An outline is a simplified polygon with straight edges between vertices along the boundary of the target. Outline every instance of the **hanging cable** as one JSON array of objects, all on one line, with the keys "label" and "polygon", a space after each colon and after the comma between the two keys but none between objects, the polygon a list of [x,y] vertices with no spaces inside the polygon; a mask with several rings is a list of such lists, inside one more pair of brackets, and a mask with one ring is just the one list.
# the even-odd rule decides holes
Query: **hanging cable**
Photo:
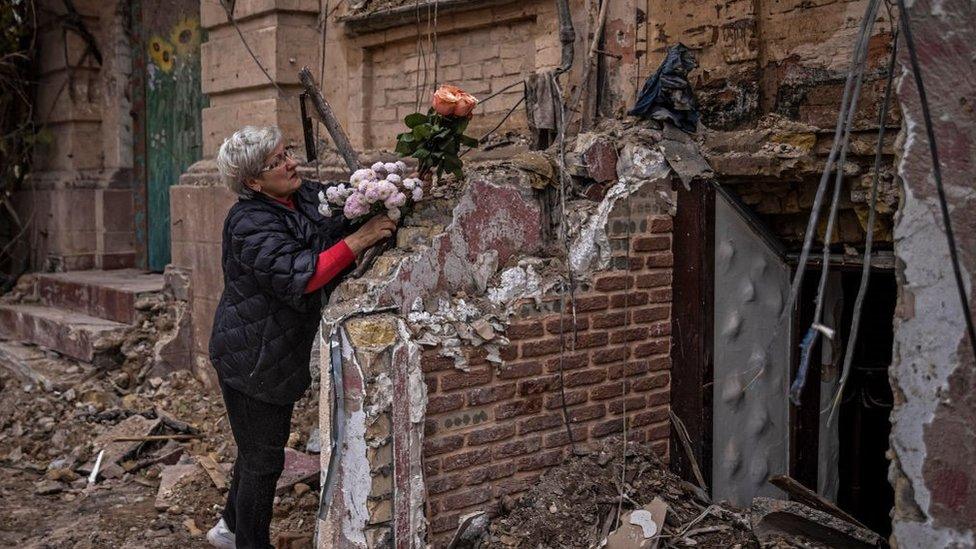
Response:
[{"label": "hanging cable", "polygon": [[[821,271],[816,298],[814,316],[810,330],[804,340],[805,352],[801,352],[801,360],[795,380],[790,389],[790,399],[796,405],[800,405],[800,398],[805,382],[811,356],[810,349],[816,342],[821,334],[826,333],[832,337],[833,331],[821,324],[822,313],[830,262],[830,246],[833,236],[843,183],[843,177],[852,129],[863,82],[864,70],[866,64],[869,38],[873,29],[879,3],[875,0],[870,7],[865,19],[865,23],[850,76],[854,76],[854,86],[849,105],[842,107],[843,124],[844,130],[840,145],[839,159],[835,167],[836,174],[823,242]],[[804,265],[800,265],[797,277],[801,276]],[[829,168],[825,168],[824,174],[829,176]]]},{"label": "hanging cable", "polygon": [[892,49],[887,68],[888,73],[884,96],[878,118],[878,141],[874,163],[864,252],[862,269],[858,292],[855,300],[840,381],[833,399],[827,421],[830,426],[851,372],[851,366],[859,332],[861,313],[868,285],[872,257],[879,179],[886,126],[886,118],[890,103],[898,45],[898,32],[894,31],[892,41]]},{"label": "hanging cable", "polygon": [[941,168],[929,106],[917,54],[914,43],[909,17],[904,0],[897,0],[901,25],[909,55],[913,74],[917,89],[932,161],[933,176],[938,194],[940,208],[959,298],[973,354],[976,358],[976,333],[961,271],[955,239],[951,224],[951,220],[942,179]]}]

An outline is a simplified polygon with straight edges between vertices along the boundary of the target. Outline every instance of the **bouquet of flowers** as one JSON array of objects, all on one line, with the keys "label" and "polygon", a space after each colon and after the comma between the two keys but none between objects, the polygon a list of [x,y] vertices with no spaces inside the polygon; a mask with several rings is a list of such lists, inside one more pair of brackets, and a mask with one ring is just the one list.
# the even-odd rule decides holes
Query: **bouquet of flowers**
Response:
[{"label": "bouquet of flowers", "polygon": [[323,215],[329,217],[340,211],[348,219],[355,221],[383,212],[395,221],[400,219],[403,209],[422,199],[424,194],[422,179],[405,176],[407,167],[401,160],[393,163],[376,162],[370,168],[360,169],[352,173],[348,184],[340,184],[319,192],[319,212]]},{"label": "bouquet of flowers", "polygon": [[431,106],[426,114],[414,113],[407,115],[404,121],[409,130],[397,136],[396,152],[402,157],[412,157],[418,159],[421,178],[435,172],[439,178],[445,171],[461,177],[462,162],[459,155],[461,145],[476,147],[479,143],[477,139],[464,134],[478,100],[458,87],[450,85],[443,85],[434,92]]}]

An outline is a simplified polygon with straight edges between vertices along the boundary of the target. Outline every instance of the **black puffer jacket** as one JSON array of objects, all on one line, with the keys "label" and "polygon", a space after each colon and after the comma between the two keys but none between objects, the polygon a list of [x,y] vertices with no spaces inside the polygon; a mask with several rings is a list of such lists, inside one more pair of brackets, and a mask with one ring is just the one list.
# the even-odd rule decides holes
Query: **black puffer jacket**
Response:
[{"label": "black puffer jacket", "polygon": [[314,273],[319,253],[337,243],[350,231],[343,216],[328,218],[318,213],[318,192],[322,187],[317,183],[303,181],[301,188],[292,195],[295,211],[263,195],[250,199],[240,199],[229,211],[223,229],[222,261],[224,289],[217,308],[210,343],[210,357],[220,379],[229,386],[256,399],[275,404],[288,404],[298,400],[310,385],[309,361],[311,349],[320,318],[321,305],[342,277],[337,277],[321,291],[305,294],[304,289]]}]

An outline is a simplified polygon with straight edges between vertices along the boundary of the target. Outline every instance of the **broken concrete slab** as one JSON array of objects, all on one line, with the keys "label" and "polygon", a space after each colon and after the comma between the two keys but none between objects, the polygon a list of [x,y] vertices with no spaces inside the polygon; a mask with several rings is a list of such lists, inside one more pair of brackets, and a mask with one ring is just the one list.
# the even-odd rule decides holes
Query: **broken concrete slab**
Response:
[{"label": "broken concrete slab", "polygon": [[114,363],[125,332],[129,329],[127,325],[66,310],[47,306],[20,304],[0,304],[0,337],[28,342],[51,349],[59,353],[78,360],[96,365]]},{"label": "broken concrete slab", "polygon": [[800,503],[764,497],[758,497],[753,500],[750,518],[754,533],[761,542],[785,535],[793,539],[803,539],[836,548],[865,549],[885,546],[883,538],[876,533]]},{"label": "broken concrete slab", "polygon": [[623,514],[620,527],[609,535],[605,542],[606,549],[655,549],[658,545],[660,536],[663,531],[668,507],[666,503],[659,498],[655,498],[642,508]]},{"label": "broken concrete slab", "polygon": [[[91,370],[89,366],[56,356],[35,346],[13,341],[2,341],[0,345],[0,368],[4,368],[16,377],[27,383],[33,384],[40,387],[46,392],[55,391],[63,392],[78,384],[88,375]],[[68,370],[72,365],[77,367],[70,374]]]},{"label": "broken concrete slab", "polygon": [[306,454],[290,448],[285,448],[285,461],[284,470],[276,486],[275,494],[283,494],[290,490],[292,486],[298,483],[317,484],[320,471],[320,458],[316,455]]},{"label": "broken concrete slab", "polygon": [[196,477],[200,477],[199,480],[203,480],[206,474],[202,468],[195,462],[188,463],[180,463],[163,468],[161,472],[159,486],[154,504],[155,508],[160,511],[164,511],[175,505],[179,494],[178,486],[197,480]]}]

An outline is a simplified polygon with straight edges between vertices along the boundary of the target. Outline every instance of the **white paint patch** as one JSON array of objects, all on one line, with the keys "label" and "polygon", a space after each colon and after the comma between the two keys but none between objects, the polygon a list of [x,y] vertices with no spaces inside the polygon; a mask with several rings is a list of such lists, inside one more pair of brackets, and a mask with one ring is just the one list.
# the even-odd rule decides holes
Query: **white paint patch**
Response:
[{"label": "white paint patch", "polygon": [[652,514],[648,511],[642,509],[633,511],[629,520],[630,524],[638,526],[642,529],[642,535],[645,539],[650,538],[657,534],[658,530],[658,525],[654,522]]},{"label": "white paint patch", "polygon": [[[340,468],[341,474],[340,482],[344,512],[341,516],[343,537],[354,547],[367,547],[364,531],[368,519],[367,498],[371,488],[371,481],[365,437],[366,429],[366,415],[362,407],[362,395],[355,395],[360,401],[360,407],[347,416],[344,440],[340,442],[343,446]],[[362,371],[344,330],[342,334],[342,354],[345,367],[354,367],[362,378]],[[347,400],[354,395],[347,394]]]}]

